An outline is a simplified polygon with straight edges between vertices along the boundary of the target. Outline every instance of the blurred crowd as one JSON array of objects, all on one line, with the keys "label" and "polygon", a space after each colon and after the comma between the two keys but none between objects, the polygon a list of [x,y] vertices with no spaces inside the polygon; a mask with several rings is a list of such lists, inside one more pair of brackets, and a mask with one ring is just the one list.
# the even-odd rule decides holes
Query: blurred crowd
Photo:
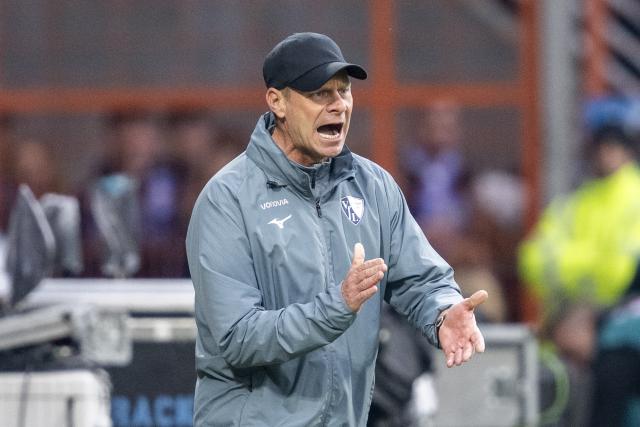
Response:
[{"label": "blurred crowd", "polygon": [[[640,291],[637,267],[640,253],[640,171],[636,162],[639,147],[640,111],[637,104],[623,99],[596,100],[586,108],[584,131],[585,160],[581,185],[572,193],[553,200],[530,231],[524,228],[524,187],[516,165],[511,169],[477,169],[471,159],[465,158],[463,147],[471,142],[464,125],[464,110],[452,99],[439,99],[425,109],[416,125],[415,140],[406,142],[398,156],[401,183],[414,216],[437,251],[454,267],[456,278],[465,296],[484,288],[491,296],[476,315],[483,322],[523,322],[522,303],[538,306],[539,320],[533,325],[544,350],[563,365],[571,390],[561,397],[557,390],[541,398],[545,426],[604,425],[590,411],[594,407],[609,420],[635,416],[629,404],[614,410],[606,401],[627,402],[627,396],[638,396],[638,363],[627,363],[620,380],[619,361],[640,360],[640,339],[634,325],[640,314],[634,291]],[[103,123],[105,153],[82,188],[69,189],[47,143],[14,135],[11,116],[0,117],[0,238],[7,230],[11,209],[19,184],[27,184],[37,198],[49,192],[75,195],[80,201],[84,278],[110,275],[104,265],[105,245],[91,206],[96,185],[112,190],[122,183],[116,177],[127,177],[135,194],[137,218],[132,227],[141,259],[129,276],[151,278],[188,277],[184,240],[191,209],[205,182],[246,147],[246,137],[219,126],[207,110],[181,109],[162,114],[126,109],[105,115]],[[390,309],[383,318],[376,388],[372,410],[371,425],[408,425],[431,414],[434,408],[428,404],[432,353]],[[624,379],[633,378],[626,390],[620,390]],[[603,407],[591,404],[594,395]],[[553,406],[555,413],[544,411]]]},{"label": "blurred crowd", "polygon": [[[91,208],[92,192],[98,186],[113,190],[119,181],[113,177],[127,177],[135,187],[139,217],[131,231],[136,237],[140,254],[140,265],[133,277],[188,277],[184,249],[184,239],[191,209],[202,187],[218,170],[245,148],[247,142],[235,131],[221,128],[207,110],[182,109],[160,114],[138,110],[120,110],[105,115],[103,121],[104,148],[102,158],[90,168],[92,174],[84,180],[81,188],[70,188],[51,148],[46,142],[14,134],[11,116],[4,116],[0,122],[0,233],[6,233],[11,209],[20,183],[27,184],[38,199],[46,193],[63,193],[75,196],[80,200],[84,266],[82,277],[104,276],[104,242],[96,224],[95,212]],[[491,170],[474,171],[460,150],[465,142],[461,107],[454,100],[442,99],[425,110],[416,128],[416,140],[406,144],[398,157],[404,175],[397,178],[404,184],[409,206],[432,244],[453,265],[466,294],[481,288],[487,289],[492,297],[482,314],[487,320],[499,322],[519,320],[519,297],[515,267],[515,247],[522,234],[523,191],[519,176],[511,171]]]},{"label": "blurred crowd", "polygon": [[[517,245],[524,232],[523,215],[524,201],[523,184],[520,176],[512,170],[494,169],[478,169],[464,154],[464,145],[471,142],[464,124],[464,111],[454,99],[438,99],[422,112],[414,140],[405,145],[399,156],[399,165],[404,175],[400,177],[410,209],[432,245],[454,268],[456,279],[465,297],[480,289],[486,289],[491,297],[475,312],[480,322],[500,323],[521,321],[520,308],[520,290],[516,266]],[[437,407],[434,386],[434,363],[441,363],[439,354],[426,344],[412,327],[391,309],[384,308],[381,322],[380,347],[376,371],[376,385],[370,417],[370,426],[431,426]]]},{"label": "blurred crowd", "polygon": [[135,194],[135,228],[128,230],[134,234],[140,257],[139,265],[128,276],[149,278],[188,277],[184,241],[191,208],[202,187],[215,172],[244,149],[232,131],[218,127],[207,110],[180,109],[164,114],[135,110],[116,111],[104,117],[103,131],[105,148],[103,158],[90,168],[92,175],[85,180],[86,186],[79,188],[69,188],[51,147],[43,141],[20,137],[13,133],[11,117],[4,117],[0,124],[0,235],[7,232],[10,213],[20,184],[27,184],[38,200],[46,193],[64,193],[78,197],[81,210],[81,233],[84,267],[81,277],[109,276],[104,269],[106,247],[103,235],[99,232],[91,205],[94,189],[99,185],[113,192],[123,176],[131,183]]}]

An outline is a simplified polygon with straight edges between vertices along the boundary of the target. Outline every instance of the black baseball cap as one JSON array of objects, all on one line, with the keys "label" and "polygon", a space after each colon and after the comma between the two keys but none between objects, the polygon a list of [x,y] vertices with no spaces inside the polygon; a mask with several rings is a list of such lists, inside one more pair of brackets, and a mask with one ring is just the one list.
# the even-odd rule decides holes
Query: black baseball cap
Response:
[{"label": "black baseball cap", "polygon": [[344,70],[352,77],[363,80],[367,78],[367,73],[361,66],[346,62],[339,47],[332,39],[325,35],[310,32],[292,34],[276,45],[266,57],[263,66],[263,76],[266,86],[278,89],[289,87],[302,91],[312,91],[318,89],[338,72]]},{"label": "black baseball cap", "polygon": [[592,144],[596,147],[604,144],[613,145],[619,145],[631,150],[638,150],[640,147],[638,143],[640,133],[635,134],[621,125],[616,123],[607,123],[595,130],[591,139]]}]

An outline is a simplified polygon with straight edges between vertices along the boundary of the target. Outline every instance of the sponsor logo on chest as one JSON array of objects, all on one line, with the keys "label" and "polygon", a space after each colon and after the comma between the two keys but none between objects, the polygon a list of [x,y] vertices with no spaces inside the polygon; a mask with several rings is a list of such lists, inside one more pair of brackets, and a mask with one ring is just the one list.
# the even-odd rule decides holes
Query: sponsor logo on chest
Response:
[{"label": "sponsor logo on chest", "polygon": [[271,220],[268,224],[272,224],[277,226],[280,229],[284,229],[284,223],[290,219],[291,219],[292,215],[290,213],[288,216],[282,219],[275,218]]},{"label": "sponsor logo on chest", "polygon": [[276,200],[272,201],[268,201],[260,204],[260,208],[264,210],[269,209],[275,207],[283,206],[289,204],[288,200],[286,198],[284,199]]}]

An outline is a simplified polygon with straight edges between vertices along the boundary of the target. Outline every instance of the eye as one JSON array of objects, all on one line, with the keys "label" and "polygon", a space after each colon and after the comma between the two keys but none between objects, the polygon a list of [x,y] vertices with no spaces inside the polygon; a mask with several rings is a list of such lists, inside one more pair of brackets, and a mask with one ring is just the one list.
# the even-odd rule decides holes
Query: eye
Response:
[{"label": "eye", "polygon": [[323,99],[327,97],[328,95],[328,91],[326,90],[319,90],[321,91],[314,92],[311,96],[316,99]]}]

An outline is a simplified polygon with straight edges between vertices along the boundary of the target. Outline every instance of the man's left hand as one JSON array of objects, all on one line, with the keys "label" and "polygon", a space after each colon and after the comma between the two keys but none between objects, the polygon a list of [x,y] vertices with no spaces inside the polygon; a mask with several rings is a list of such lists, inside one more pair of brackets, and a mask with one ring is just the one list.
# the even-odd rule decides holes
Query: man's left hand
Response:
[{"label": "man's left hand", "polygon": [[475,307],[484,302],[488,297],[488,293],[484,290],[479,290],[470,297],[450,307],[445,313],[445,319],[439,329],[439,337],[440,345],[445,355],[447,367],[458,366],[469,360],[475,352],[484,352],[485,346],[484,339],[476,323],[474,312]]}]

